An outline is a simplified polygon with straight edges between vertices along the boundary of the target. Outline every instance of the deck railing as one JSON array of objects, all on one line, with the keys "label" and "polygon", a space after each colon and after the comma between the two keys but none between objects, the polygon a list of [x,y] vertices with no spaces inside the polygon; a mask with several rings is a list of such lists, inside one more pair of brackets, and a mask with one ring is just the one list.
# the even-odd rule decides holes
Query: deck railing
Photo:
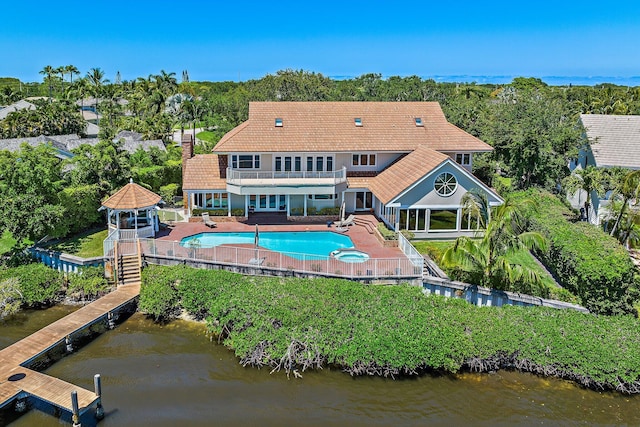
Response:
[{"label": "deck railing", "polygon": [[234,266],[250,267],[293,272],[314,275],[350,278],[379,279],[414,279],[422,276],[422,264],[418,268],[412,260],[405,258],[373,258],[357,263],[348,263],[329,256],[312,255],[289,252],[277,252],[268,250],[243,247],[219,246],[210,248],[188,247],[181,246],[179,242],[148,239],[140,239],[142,253],[149,256],[180,260],[201,261],[211,263]]},{"label": "deck railing", "polygon": [[247,185],[257,183],[262,183],[272,181],[284,184],[288,181],[301,181],[308,180],[312,183],[320,182],[324,183],[335,184],[341,183],[346,181],[346,166],[338,170],[334,171],[315,172],[313,171],[250,171],[227,168],[226,172],[227,182],[231,184],[242,185]]},{"label": "deck railing", "polygon": [[403,234],[399,232],[398,235],[398,245],[401,250],[413,264],[414,266],[422,268],[424,264],[424,260],[422,255],[418,251],[409,241],[409,240],[405,238]]}]

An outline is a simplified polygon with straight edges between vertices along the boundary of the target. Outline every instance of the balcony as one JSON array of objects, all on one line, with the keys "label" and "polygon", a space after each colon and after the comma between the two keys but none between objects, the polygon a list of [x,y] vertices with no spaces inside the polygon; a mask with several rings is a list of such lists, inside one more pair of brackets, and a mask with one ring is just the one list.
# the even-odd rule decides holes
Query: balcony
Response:
[{"label": "balcony", "polygon": [[277,190],[284,194],[332,194],[346,189],[347,175],[346,167],[336,171],[317,172],[309,171],[250,171],[227,168],[226,173],[227,190],[232,193],[241,195],[252,194],[270,194]]},{"label": "balcony", "polygon": [[290,185],[297,186],[301,185],[305,186],[326,185],[335,185],[346,182],[347,173],[345,166],[341,169],[336,171],[317,172],[309,171],[300,171],[296,172],[292,171],[250,171],[227,168],[227,184],[246,186],[265,186]]}]

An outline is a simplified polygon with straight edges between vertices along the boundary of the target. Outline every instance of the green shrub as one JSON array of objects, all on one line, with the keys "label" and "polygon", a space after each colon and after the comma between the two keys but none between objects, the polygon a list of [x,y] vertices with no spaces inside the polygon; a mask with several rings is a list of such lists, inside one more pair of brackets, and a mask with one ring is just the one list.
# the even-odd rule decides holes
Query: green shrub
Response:
[{"label": "green shrub", "polygon": [[159,188],[159,194],[164,202],[173,205],[174,197],[178,194],[179,185],[175,183],[170,183]]},{"label": "green shrub", "polygon": [[[211,216],[228,216],[229,211],[225,208],[226,209],[205,209],[195,208],[191,211],[193,216],[200,216],[204,213],[208,213]],[[231,209],[231,216],[244,216],[244,209],[241,208]]]},{"label": "green shrub", "polygon": [[398,240],[397,233],[393,231],[388,229],[384,223],[380,222],[377,224],[377,228],[380,233],[385,240]]},{"label": "green shrub", "polygon": [[104,276],[104,271],[103,267],[87,267],[82,269],[79,274],[74,273],[70,273],[67,278],[68,282],[67,287],[67,296],[71,298],[79,300],[94,299],[102,296],[109,292],[110,288],[109,284]]},{"label": "green shrub", "polygon": [[406,239],[411,240],[415,238],[415,233],[409,230],[401,230],[400,232]]},{"label": "green shrub", "polygon": [[319,210],[318,215],[323,215],[327,216],[332,215],[339,215],[340,213],[340,208],[338,207],[326,207]]},{"label": "green shrub", "polygon": [[612,315],[635,313],[633,303],[637,296],[636,270],[627,252],[617,241],[597,227],[585,222],[570,222],[576,215],[564,203],[552,194],[538,190],[515,193],[517,198],[527,198],[533,201],[532,206],[527,213],[530,230],[540,232],[548,238],[550,245],[548,252],[539,254],[540,259],[566,289],[580,298],[582,305],[595,313]]},{"label": "green shrub", "polygon": [[40,263],[32,263],[12,268],[0,270],[0,280],[5,280],[11,278],[17,278],[19,281],[19,288],[22,296],[21,300],[24,305],[31,307],[44,306],[48,306],[54,303],[62,294],[64,279],[63,274]]},{"label": "green shrub", "polygon": [[142,281],[140,292],[139,310],[157,320],[166,320],[172,318],[180,308],[178,293],[176,286],[179,276],[181,268],[177,268],[169,269],[165,267],[150,265],[143,270]]}]

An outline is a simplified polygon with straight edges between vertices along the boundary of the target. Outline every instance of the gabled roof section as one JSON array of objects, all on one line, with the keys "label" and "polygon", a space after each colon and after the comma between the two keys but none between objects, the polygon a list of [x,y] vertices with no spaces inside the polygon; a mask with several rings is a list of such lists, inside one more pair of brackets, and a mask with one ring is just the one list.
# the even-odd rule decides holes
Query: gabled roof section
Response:
[{"label": "gabled roof section", "polygon": [[160,202],[161,197],[155,193],[131,181],[102,203],[101,205],[111,209],[124,210],[130,210],[146,208],[154,206]]},{"label": "gabled roof section", "polygon": [[406,156],[383,171],[369,183],[369,189],[384,205],[390,202],[408,188],[431,172],[433,170],[450,158],[446,155],[438,152],[425,146],[419,146],[411,153]]},{"label": "gabled roof section", "polygon": [[188,159],[186,162],[182,188],[185,190],[211,190],[215,189],[226,190],[226,177],[227,157],[213,154],[201,154]]},{"label": "gabled roof section", "polygon": [[[226,134],[213,149],[217,153],[252,152],[320,152],[383,151],[409,152],[422,145],[437,150],[460,151],[492,151],[491,146],[447,122],[438,102],[251,102],[249,106],[249,119]],[[282,119],[283,126],[275,126],[275,118]],[[421,118],[423,126],[416,126],[415,117]],[[354,125],[354,119],[361,119],[361,126]]]},{"label": "gabled roof section", "polygon": [[640,115],[616,115],[582,114],[581,119],[585,129],[592,153],[598,167],[612,167],[617,166],[632,169],[640,169]]},{"label": "gabled roof section", "polygon": [[20,100],[16,102],[5,107],[0,109],[0,120],[5,119],[10,113],[21,110],[26,109],[33,110],[37,109],[35,105],[27,101],[23,100]]}]

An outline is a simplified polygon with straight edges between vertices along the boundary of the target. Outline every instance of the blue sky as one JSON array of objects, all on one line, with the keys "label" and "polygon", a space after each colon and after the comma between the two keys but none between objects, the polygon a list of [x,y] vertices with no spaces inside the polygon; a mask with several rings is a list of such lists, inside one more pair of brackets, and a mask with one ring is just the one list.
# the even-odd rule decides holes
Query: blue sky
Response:
[{"label": "blue sky", "polygon": [[289,68],[319,72],[330,77],[351,77],[371,72],[380,73],[384,76],[485,75],[523,76],[640,76],[640,2],[627,0],[604,2],[546,0],[530,2],[504,1],[338,1],[311,2],[282,0],[267,2],[186,0],[162,1],[28,1],[3,3],[0,24],[0,77],[18,77],[24,81],[41,81],[40,70],[45,66],[76,65],[84,75],[91,67],[100,67],[112,81],[119,70],[124,80],[158,73],[161,69],[181,75],[182,70],[188,70],[192,80],[248,80]]}]

